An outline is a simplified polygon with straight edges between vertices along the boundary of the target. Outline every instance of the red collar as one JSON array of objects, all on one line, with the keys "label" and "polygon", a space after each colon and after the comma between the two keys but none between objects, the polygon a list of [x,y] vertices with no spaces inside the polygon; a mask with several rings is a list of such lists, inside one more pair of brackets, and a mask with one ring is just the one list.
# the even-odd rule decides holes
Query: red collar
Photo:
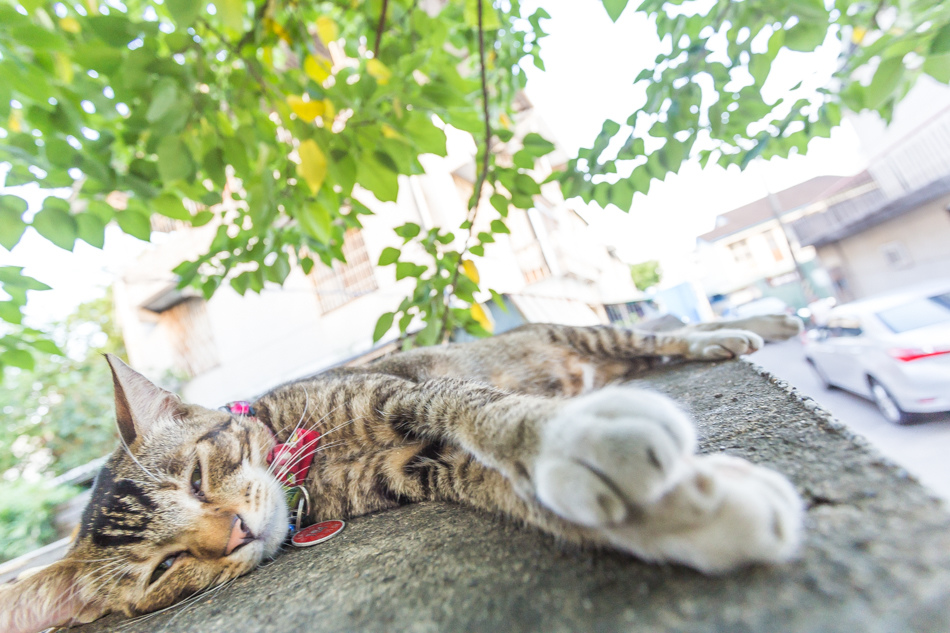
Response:
[{"label": "red collar", "polygon": [[[295,429],[287,441],[276,445],[270,450],[267,456],[267,463],[272,466],[276,477],[286,487],[290,488],[302,485],[307,476],[320,440],[320,433],[310,429]],[[248,401],[236,401],[227,404],[222,408],[234,415],[257,419],[256,412]]]}]

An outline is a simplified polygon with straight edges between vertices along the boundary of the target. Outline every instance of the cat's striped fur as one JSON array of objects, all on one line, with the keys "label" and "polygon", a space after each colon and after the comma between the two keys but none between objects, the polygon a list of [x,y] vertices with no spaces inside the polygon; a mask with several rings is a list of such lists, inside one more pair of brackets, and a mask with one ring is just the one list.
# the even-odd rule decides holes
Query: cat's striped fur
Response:
[{"label": "cat's striped fur", "polygon": [[[306,484],[311,498],[311,519],[347,518],[416,501],[437,499],[466,503],[531,524],[568,541],[611,545],[648,559],[677,561],[714,573],[749,562],[786,560],[795,550],[800,526],[800,506],[795,492],[781,476],[737,459],[693,456],[696,441],[689,421],[670,401],[656,394],[606,385],[621,382],[669,357],[691,360],[731,358],[757,349],[762,338],[749,331],[701,326],[659,334],[617,329],[530,325],[484,341],[404,352],[360,368],[340,369],[277,388],[254,403],[258,420],[184,404],[113,358],[119,431],[124,444],[103,468],[74,546],[63,561],[0,590],[0,631],[32,632],[53,624],[88,621],[112,610],[132,614],[155,610],[248,571],[280,549],[288,512],[278,483],[268,471],[264,457],[276,441],[285,441],[295,428],[314,428],[323,436]],[[786,338],[798,331],[797,321],[783,317],[760,317],[733,324],[772,338]]]}]

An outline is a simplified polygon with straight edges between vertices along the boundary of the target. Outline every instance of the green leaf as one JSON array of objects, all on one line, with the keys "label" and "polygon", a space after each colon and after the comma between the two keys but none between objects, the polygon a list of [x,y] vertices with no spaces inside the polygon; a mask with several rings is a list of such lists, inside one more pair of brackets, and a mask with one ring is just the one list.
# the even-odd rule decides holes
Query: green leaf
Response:
[{"label": "green leaf", "polygon": [[505,304],[504,297],[494,290],[489,289],[494,303],[505,313],[509,313],[509,307]]},{"label": "green leaf", "polygon": [[104,235],[106,224],[97,215],[87,212],[75,216],[77,227],[77,237],[93,247],[101,249],[104,245]]},{"label": "green leaf", "polygon": [[395,314],[391,312],[386,312],[380,316],[374,329],[373,339],[373,343],[378,342],[387,332],[391,328]]},{"label": "green leaf", "polygon": [[446,137],[444,131],[437,127],[424,115],[414,112],[405,127],[405,131],[420,153],[429,153],[441,156],[446,156]]},{"label": "green leaf", "polygon": [[379,266],[384,266],[389,265],[398,260],[401,253],[400,250],[392,247],[385,247],[380,255],[378,263]]},{"label": "green leaf", "polygon": [[156,151],[158,158],[158,169],[159,175],[164,183],[169,184],[179,180],[189,179],[194,173],[194,167],[191,155],[187,147],[176,137],[170,136],[162,139],[158,146]]},{"label": "green leaf", "polygon": [[192,226],[196,227],[200,227],[205,225],[209,222],[214,218],[213,212],[205,210],[206,211],[199,211],[194,217],[191,221]]},{"label": "green leaf", "polygon": [[56,198],[47,198],[44,202],[43,208],[34,216],[32,223],[33,228],[41,235],[57,246],[66,250],[72,251],[76,239],[78,235],[78,229],[75,218],[67,212],[68,205],[66,201]]},{"label": "green leaf", "polygon": [[491,228],[492,232],[497,233],[510,234],[510,231],[504,222],[501,220],[496,219],[491,221]]},{"label": "green leaf", "polygon": [[555,150],[555,145],[551,142],[536,133],[528,133],[523,140],[523,148],[535,157],[541,157]]},{"label": "green leaf", "polygon": [[22,321],[22,314],[20,310],[20,306],[14,301],[7,300],[5,301],[0,301],[0,319],[13,324],[20,324]]},{"label": "green leaf", "polygon": [[627,180],[620,180],[612,186],[610,193],[610,202],[615,205],[623,211],[628,212],[632,204],[633,195],[635,191],[633,185]]},{"label": "green leaf", "polygon": [[284,283],[290,272],[290,266],[289,259],[285,253],[281,253],[277,258],[272,265],[267,268],[266,273],[267,281],[268,280],[281,285]]},{"label": "green leaf", "polygon": [[893,94],[901,79],[904,68],[902,58],[895,57],[882,60],[879,65],[871,82],[867,87],[865,94],[865,106],[871,109],[877,109],[887,101]]},{"label": "green leaf", "polygon": [[57,345],[52,341],[48,339],[37,339],[29,342],[31,346],[41,352],[48,354],[63,355],[63,353]]},{"label": "green leaf", "polygon": [[616,22],[624,10],[628,3],[628,0],[603,0],[604,6],[612,22]]},{"label": "green leaf", "polygon": [[11,251],[19,241],[27,225],[22,219],[22,215],[27,209],[27,202],[17,196],[9,195],[0,195],[0,245]]},{"label": "green leaf", "polygon": [[152,201],[152,205],[155,211],[162,215],[173,219],[186,221],[191,219],[191,215],[185,208],[181,200],[176,195],[169,193],[164,193]]},{"label": "green leaf", "polygon": [[181,27],[188,27],[196,20],[198,16],[204,9],[205,2],[194,0],[166,0],[166,6],[175,22]]},{"label": "green leaf", "polygon": [[537,183],[529,175],[520,173],[514,176],[514,183],[515,191],[527,196],[539,195],[541,193],[539,184]]},{"label": "green leaf", "polygon": [[151,225],[149,216],[129,208],[116,214],[116,220],[122,230],[126,233],[144,241],[149,241],[151,234]]},{"label": "green leaf", "polygon": [[394,229],[394,232],[399,236],[403,238],[407,241],[417,236],[420,232],[421,228],[418,224],[412,223],[406,223]]},{"label": "green leaf", "polygon": [[249,276],[248,271],[246,271],[231,279],[229,283],[238,294],[243,296],[247,290],[249,283]]},{"label": "green leaf", "polygon": [[363,160],[358,163],[357,182],[371,192],[381,202],[395,202],[398,194],[398,173],[387,164],[388,160],[381,160],[380,152],[363,155]]},{"label": "green leaf", "polygon": [[512,163],[517,167],[525,169],[532,169],[534,166],[534,158],[530,152],[525,149],[521,149],[512,156]]},{"label": "green leaf", "polygon": [[331,227],[332,221],[329,210],[322,204],[316,202],[298,209],[296,216],[301,227],[306,233],[321,243],[328,244],[331,242]]},{"label": "green leaf", "polygon": [[503,195],[499,193],[495,193],[490,198],[490,203],[499,213],[503,217],[507,217],[509,210],[509,200]]},{"label": "green leaf", "polygon": [[950,83],[950,53],[939,55],[932,55],[927,57],[922,66],[923,71],[941,83]]},{"label": "green leaf", "polygon": [[940,55],[946,53],[950,53],[950,22],[941,27],[934,36],[931,42],[929,50],[929,55]]},{"label": "green leaf", "polygon": [[827,22],[823,23],[801,21],[785,32],[784,45],[788,48],[795,51],[810,52],[814,51],[824,41],[828,28]]},{"label": "green leaf", "polygon": [[215,4],[224,26],[228,29],[235,32],[240,31],[243,25],[244,9],[244,2],[241,0],[218,0]]},{"label": "green leaf", "polygon": [[397,281],[407,277],[419,278],[427,269],[427,267],[423,265],[419,265],[409,262],[398,262],[396,265],[396,279]]},{"label": "green leaf", "polygon": [[34,360],[32,355],[29,351],[21,349],[10,349],[0,354],[0,364],[21,368],[27,371],[32,371],[34,367]]},{"label": "green leaf", "polygon": [[175,105],[178,100],[178,91],[176,82],[172,78],[165,77],[160,80],[154,89],[151,103],[146,113],[146,121],[153,123],[160,119]]}]

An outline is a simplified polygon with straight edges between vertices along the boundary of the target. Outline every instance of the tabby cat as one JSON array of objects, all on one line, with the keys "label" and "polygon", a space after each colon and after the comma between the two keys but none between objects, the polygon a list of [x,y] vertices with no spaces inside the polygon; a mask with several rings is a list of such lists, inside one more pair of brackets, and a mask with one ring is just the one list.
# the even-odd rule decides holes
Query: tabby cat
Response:
[{"label": "tabby cat", "polygon": [[110,355],[121,444],[99,474],[77,538],[65,559],[0,588],[0,632],[33,632],[49,626],[88,622],[114,610],[130,615],[152,611],[248,572],[278,552],[287,535],[288,511],[284,491],[264,460],[270,449],[301,426],[323,434],[307,480],[312,520],[353,517],[420,500],[452,500],[506,515],[570,542],[611,546],[650,561],[674,561],[712,574],[749,563],[786,561],[793,556],[801,537],[802,503],[789,481],[773,471],[725,455],[697,456],[695,432],[688,418],[669,398],[618,384],[672,356],[694,361],[731,358],[759,349],[763,338],[786,339],[799,331],[798,321],[781,315],[653,333],[611,328],[528,325],[487,340],[407,351],[359,368],[339,369],[277,388],[253,403],[255,418],[185,404]]}]

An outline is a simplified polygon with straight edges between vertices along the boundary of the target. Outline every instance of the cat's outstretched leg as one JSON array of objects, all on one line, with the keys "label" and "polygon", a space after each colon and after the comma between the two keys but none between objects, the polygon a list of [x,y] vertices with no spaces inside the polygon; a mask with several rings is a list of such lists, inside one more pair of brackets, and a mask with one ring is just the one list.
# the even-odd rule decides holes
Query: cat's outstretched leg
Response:
[{"label": "cat's outstretched leg", "polygon": [[799,334],[803,328],[803,322],[794,316],[774,314],[775,315],[763,315],[744,318],[702,323],[687,326],[677,331],[700,332],[708,332],[725,329],[752,331],[766,341],[771,342],[786,340]]},{"label": "cat's outstretched leg", "polygon": [[472,478],[468,461],[449,485],[439,489],[456,491],[449,496],[492,510],[500,509],[566,539],[609,544],[649,560],[679,562],[707,572],[722,572],[747,563],[786,561],[795,553],[800,539],[803,506],[792,485],[779,474],[737,458],[722,456],[697,456],[695,434],[689,418],[665,396],[617,385],[568,401],[507,393],[462,381],[443,379],[415,385],[400,396],[389,398],[380,412],[386,425],[464,449],[476,462],[502,475],[497,484],[487,485],[484,473]]},{"label": "cat's outstretched leg", "polygon": [[517,487],[523,496],[529,487],[540,504],[570,522],[583,525],[614,546],[650,560],[679,562],[707,572],[721,572],[749,562],[784,562],[795,554],[801,537],[802,503],[791,484],[778,473],[726,455],[696,456],[694,433],[688,418],[664,396],[625,387],[611,387],[569,402],[542,427],[539,449],[527,469],[528,476]]}]

